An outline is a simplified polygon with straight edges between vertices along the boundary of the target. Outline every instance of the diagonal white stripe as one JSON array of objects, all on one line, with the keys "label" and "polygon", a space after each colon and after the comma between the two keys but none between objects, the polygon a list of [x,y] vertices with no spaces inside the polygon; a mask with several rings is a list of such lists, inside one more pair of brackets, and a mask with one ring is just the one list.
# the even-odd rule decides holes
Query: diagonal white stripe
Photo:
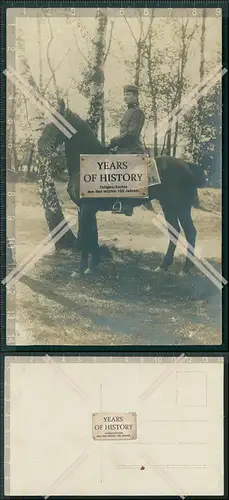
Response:
[{"label": "diagonal white stripe", "polygon": [[48,489],[50,492],[50,494],[44,496],[44,499],[47,500],[51,494],[52,495],[53,495],[53,491],[57,489],[68,477],[70,474],[86,460],[90,457],[87,453],[83,452],[72,464],[69,465],[57,479]]},{"label": "diagonal white stripe", "polygon": [[24,87],[20,82],[17,77],[16,77],[9,72],[5,70],[4,72],[8,79],[13,83],[19,87],[23,94],[27,95],[32,102],[35,103],[36,107],[49,115],[50,119],[65,136],[69,139],[72,137],[72,134],[64,127],[53,117],[48,110],[47,111],[43,105],[44,104],[40,104],[36,97],[33,96],[31,92]]},{"label": "diagonal white stripe", "polygon": [[[20,73],[16,72],[14,68],[10,67],[9,67],[8,71],[10,71],[11,75],[15,76],[18,81],[30,92],[30,95],[32,95],[39,100],[42,105],[43,103],[43,107],[53,115],[57,117],[60,123],[62,123],[73,135],[78,132],[77,131],[56,109],[48,103],[48,101],[42,97],[40,93],[29,84],[23,77]],[[5,70],[3,73],[5,74]]]},{"label": "diagonal white stripe", "polygon": [[73,379],[65,372],[63,368],[58,362],[55,358],[48,355],[46,355],[46,356],[51,363],[54,368],[64,379],[83,400],[88,401],[89,399],[89,397],[81,387],[76,383],[74,379]]},{"label": "diagonal white stripe", "polygon": [[25,274],[25,272],[32,268],[36,262],[50,250],[52,249],[54,244],[58,241],[59,241],[62,236],[75,224],[75,218],[72,218],[72,219],[68,221],[68,225],[67,223],[62,230],[58,232],[58,233],[46,246],[42,246],[42,247],[38,253],[15,275],[6,285],[8,289],[12,287],[15,283],[19,281],[21,277]]},{"label": "diagonal white stripe", "polygon": [[[46,107],[48,107],[51,112],[51,113],[56,114],[61,121],[65,121],[69,129],[72,126],[54,109],[44,100],[44,104],[43,106],[37,102],[36,98],[33,97],[32,93],[36,94],[42,99],[38,92],[34,90],[32,86],[30,86],[20,75],[19,78],[16,74],[16,78],[11,74],[7,71],[5,70],[4,72],[8,77],[10,79],[15,83],[15,81],[19,80],[23,81],[24,86],[30,89],[29,93],[24,87],[23,90],[24,92],[28,93],[31,100],[35,101],[37,106],[44,111],[47,112]],[[201,270],[205,268],[204,267],[200,265],[200,263],[190,254],[187,254],[191,261],[195,259],[196,262],[194,262]],[[51,118],[58,128],[65,131],[64,127],[61,126],[58,121],[54,119],[52,115],[51,114]],[[201,82],[202,92],[206,92],[206,89],[203,89],[203,83],[205,82]],[[73,137],[66,131],[65,135],[69,138]],[[198,89],[194,89],[194,91],[192,91],[191,95],[196,94],[197,90]],[[170,239],[175,243],[176,241],[177,240],[173,239],[172,235],[170,235]],[[12,273],[16,274],[18,268],[17,268],[12,271]],[[227,71],[225,68],[222,73],[222,77]],[[212,82],[210,82],[209,86],[208,84],[208,89],[212,87]],[[209,279],[211,279],[214,283],[212,276],[210,277],[209,272],[208,275]],[[215,73],[220,68],[217,68],[213,74],[212,79],[215,74]],[[186,95],[185,102],[189,97],[190,99],[190,93],[187,97]],[[223,281],[225,285],[227,282],[222,277],[222,281]],[[5,284],[7,280],[7,278],[2,282]],[[39,255],[37,259],[36,257],[35,263],[40,257]],[[213,267],[214,273],[217,272]],[[24,274],[21,270],[20,275]],[[15,73],[13,69],[11,70],[14,74]],[[172,113],[177,112],[177,108],[176,110]],[[183,246],[182,245],[178,243],[179,246]],[[58,241],[59,237],[55,240]],[[199,92],[199,98],[201,94]],[[179,113],[179,119],[181,115]],[[43,246],[42,242],[40,246]],[[208,264],[207,262],[208,266],[210,266],[209,262]],[[217,78],[218,80],[218,76],[217,74]],[[181,107],[182,103],[181,105],[178,107]],[[73,130],[77,132],[75,129]],[[28,269],[28,265],[27,263],[27,267]],[[167,120],[166,123],[168,124]],[[206,271],[205,274],[207,275]],[[174,227],[173,230],[175,230]],[[51,244],[52,246],[52,241]],[[29,256],[28,259],[30,258]],[[220,289],[222,288],[221,286]]]},{"label": "diagonal white stripe", "polygon": [[175,108],[168,118],[167,118],[161,122],[157,129],[158,138],[162,138],[166,132],[171,126],[171,120],[173,125],[191,108],[194,106],[201,96],[202,96],[214,86],[217,81],[221,78],[227,73],[227,69],[225,67],[221,72],[221,65],[216,67],[212,74],[207,76],[197,87],[185,96],[182,100],[180,105]]},{"label": "diagonal white stripe", "polygon": [[220,74],[218,74],[213,78],[211,80],[208,85],[204,86],[197,96],[188,103],[188,106],[184,106],[179,114],[178,116],[177,114],[177,119],[180,119],[191,107],[195,106],[200,98],[200,97],[204,97],[209,91],[217,82],[220,78],[221,76],[221,78],[227,73],[227,69],[225,67]]},{"label": "diagonal white stripe", "polygon": [[174,363],[166,369],[163,372],[144,392],[140,394],[139,398],[143,400],[148,398],[160,385],[160,384],[164,382],[167,377],[173,372],[176,367],[177,364],[183,362],[185,357],[185,354],[183,353],[175,359]]},{"label": "diagonal white stripe", "polygon": [[222,64],[218,64],[215,68],[212,73],[209,74],[197,85],[185,96],[183,98],[180,104],[179,103],[169,116],[168,119],[169,121],[173,116],[174,114],[179,113],[185,103],[189,103],[193,98],[197,96],[204,86],[205,87],[211,80],[211,79],[218,75],[220,76],[222,68]]},{"label": "diagonal white stripe", "polygon": [[183,493],[180,488],[168,474],[168,473],[163,470],[154,460],[146,454],[143,454],[145,462],[149,462],[149,465],[153,464],[155,468],[155,471],[162,476],[165,481],[174,489],[175,487],[175,490],[182,500],[186,499]]},{"label": "diagonal white stripe", "polygon": [[5,284],[9,282],[32,258],[40,252],[40,251],[65,224],[67,224],[70,219],[69,218],[65,218],[48,234],[40,244],[36,246],[34,250],[29,254],[23,260],[20,265],[19,265],[10,272],[4,280],[2,280],[2,284]]},{"label": "diagonal white stripe", "polygon": [[[48,114],[52,122],[70,139],[73,136],[52,116],[55,115],[71,130],[75,133],[77,132],[71,124],[66,120],[52,107],[40,95],[30,84],[19,75],[11,67],[10,71],[6,70],[3,72],[14,84],[18,85],[24,94],[28,95],[29,99],[33,102],[35,102],[36,106],[43,111]],[[58,225],[54,229],[43,241],[32,253],[27,256],[23,264],[18,266],[14,269],[11,272],[2,282],[4,284],[9,283],[17,273],[20,277],[24,274],[21,268],[26,260],[26,269],[30,268],[27,263],[32,259],[34,263],[40,258],[40,254],[42,249],[51,238],[62,226],[62,225],[66,224],[66,218]],[[58,241],[61,236],[69,229],[69,226],[66,226],[66,231],[62,231],[59,235],[54,241]],[[33,93],[43,102],[43,105],[39,103]],[[38,258],[34,256],[36,255],[39,254]]]},{"label": "diagonal white stripe", "polygon": [[215,75],[216,74],[220,74],[221,69],[221,65],[220,65],[215,68],[215,69],[211,75],[209,81],[209,75],[200,83],[185,96],[184,97],[179,105],[171,112],[169,116],[162,121],[159,125],[157,129],[157,133],[163,132],[166,127],[167,130],[167,127],[171,125],[170,124],[171,120],[179,114],[183,108],[184,107],[188,104],[193,101],[193,98],[200,95],[200,92],[203,88]]},{"label": "diagonal white stripe", "polygon": [[[189,251],[188,249],[187,256],[206,276],[207,277],[212,281],[219,290],[222,290],[223,287],[221,283],[208,272],[206,268],[202,265],[200,261],[193,256]],[[162,230],[167,237],[168,231],[168,230],[166,226],[159,220],[158,221],[156,217],[153,220],[153,222],[158,228]],[[182,244],[171,234],[169,236],[171,241],[175,244],[177,245],[177,247],[184,251],[184,248]]]}]

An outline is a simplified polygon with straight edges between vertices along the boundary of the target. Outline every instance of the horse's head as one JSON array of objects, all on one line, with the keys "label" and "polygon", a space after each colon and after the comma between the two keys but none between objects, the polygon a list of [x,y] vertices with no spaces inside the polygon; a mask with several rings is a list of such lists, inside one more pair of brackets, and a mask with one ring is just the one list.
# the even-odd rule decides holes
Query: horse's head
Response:
[{"label": "horse's head", "polygon": [[68,131],[63,123],[63,119],[65,115],[65,104],[63,99],[58,102],[57,107],[53,109],[53,113],[52,115],[53,119],[46,125],[43,131],[41,136],[38,141],[38,153],[42,156],[47,156],[54,152],[58,146],[60,144],[64,142],[66,138],[66,133],[67,131],[70,137],[69,129]]},{"label": "horse's head", "polygon": [[47,156],[55,150],[58,145],[64,142],[66,147],[66,156],[74,154],[74,155],[81,154],[96,154],[104,152],[104,148],[98,140],[87,122],[82,119],[75,113],[66,108],[63,99],[59,101],[59,102],[57,107],[53,113],[52,121],[46,125],[38,142],[38,151],[41,156]]}]

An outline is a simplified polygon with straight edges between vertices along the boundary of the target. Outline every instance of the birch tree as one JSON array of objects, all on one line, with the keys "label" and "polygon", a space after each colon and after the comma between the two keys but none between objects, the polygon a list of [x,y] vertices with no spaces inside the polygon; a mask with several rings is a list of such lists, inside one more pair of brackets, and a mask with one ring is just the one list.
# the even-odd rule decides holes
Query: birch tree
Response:
[{"label": "birch tree", "polygon": [[[104,84],[104,71],[106,61],[110,52],[113,34],[114,25],[115,21],[111,19],[109,33],[107,36],[108,26],[108,19],[106,20],[106,14],[102,12],[102,16],[105,16],[99,21],[99,11],[98,9],[96,20],[96,32],[94,41],[79,19],[70,19],[66,22],[72,26],[75,42],[77,49],[86,63],[86,65],[82,73],[82,80],[76,84],[78,91],[91,102],[90,108],[94,106],[92,99],[94,93],[99,97],[98,107],[101,111],[100,120],[98,116],[95,122],[99,121],[101,133],[100,135],[101,143],[105,146],[105,104],[103,92],[99,93],[99,88],[101,84],[101,91]],[[94,119],[93,116],[94,111],[91,108],[88,113],[88,122],[98,137],[99,125],[93,124]],[[82,34],[88,45],[87,50],[87,55],[80,47],[79,38]],[[93,102],[97,102],[95,98]]]},{"label": "birch tree", "polygon": [[[59,224],[64,220],[63,212],[59,202],[50,166],[50,160],[43,161],[38,155],[37,160],[37,176],[39,191],[44,209],[45,216],[50,232]],[[18,51],[20,59],[20,73],[33,89],[40,93],[40,90],[33,76],[26,54],[24,34],[21,32],[18,42]],[[38,131],[42,130],[42,118],[35,105],[28,97],[26,102],[31,128],[30,134],[31,132],[32,141],[36,143],[39,135]],[[55,243],[55,248],[72,247],[75,243],[75,237],[70,229],[61,237],[59,241]]]},{"label": "birch tree", "polygon": [[98,136],[98,131],[101,118],[101,112],[104,107],[104,62],[106,43],[107,21],[107,17],[105,10],[99,9],[96,15],[96,31],[95,36],[93,41],[91,67],[90,99],[89,106],[87,121],[96,136]]},{"label": "birch tree", "polygon": [[146,48],[146,40],[152,36],[152,26],[154,15],[154,9],[150,9],[150,13],[149,20],[146,32],[144,32],[144,21],[142,15],[141,8],[137,12],[137,16],[139,27],[139,33],[137,37],[134,32],[128,19],[124,16],[125,21],[129,29],[136,46],[136,52],[133,60],[134,70],[134,84],[139,87],[141,80],[141,72],[143,65],[143,59],[145,54]]},{"label": "birch tree", "polygon": [[[194,152],[196,162],[200,162],[200,145],[202,133],[202,125],[204,110],[204,98],[200,97],[198,101],[197,110],[195,138],[193,146],[193,154]],[[201,29],[200,44],[200,64],[199,71],[200,83],[202,82],[205,76],[205,51],[206,29],[206,23],[207,9],[204,7],[203,12]]]},{"label": "birch tree", "polygon": [[18,98],[18,93],[15,86],[11,81],[7,81],[7,97],[8,95],[7,104],[7,120],[6,137],[6,141],[7,145],[11,144],[11,148],[7,147],[7,165],[8,167],[7,172],[17,172],[18,170],[19,164],[17,156],[16,143],[16,122],[15,118],[16,114],[16,102]]},{"label": "birch tree", "polygon": [[147,45],[146,54],[147,74],[148,88],[150,96],[150,103],[149,107],[150,115],[150,119],[152,119],[154,132],[153,142],[154,146],[154,156],[158,156],[158,138],[157,134],[158,122],[158,101],[157,99],[159,87],[160,87],[158,71],[156,70],[157,75],[155,75],[155,66],[158,68],[157,59],[153,51],[153,40],[152,23],[149,30],[148,42]]},{"label": "birch tree", "polygon": [[[178,54],[176,83],[177,89],[172,105],[173,109],[180,106],[184,92],[185,86],[185,70],[187,65],[189,49],[195,33],[198,26],[196,22],[194,27],[190,29],[189,24],[190,24],[189,19],[182,19],[181,24],[176,33],[180,40],[180,46]],[[178,137],[179,129],[179,121],[177,120],[175,124],[175,129],[174,133],[173,146],[171,143],[171,128],[169,128],[167,138],[167,149],[170,155],[172,147],[172,155],[176,156],[177,141]]]}]

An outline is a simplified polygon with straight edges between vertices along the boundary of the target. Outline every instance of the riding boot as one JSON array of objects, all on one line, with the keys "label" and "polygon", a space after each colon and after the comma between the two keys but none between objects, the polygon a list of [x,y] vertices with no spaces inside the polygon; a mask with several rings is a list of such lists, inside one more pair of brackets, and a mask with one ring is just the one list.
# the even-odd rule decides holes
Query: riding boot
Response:
[{"label": "riding boot", "polygon": [[129,204],[131,203],[125,202],[127,203],[125,203],[124,201],[122,209],[124,214],[127,216],[132,216],[133,214],[133,206]]},{"label": "riding boot", "polygon": [[88,269],[89,263],[89,257],[87,252],[82,252],[81,259],[79,267],[80,275],[81,277],[84,276],[84,272]]},{"label": "riding boot", "polygon": [[97,268],[100,263],[100,253],[99,244],[92,252],[91,267],[94,271]]}]

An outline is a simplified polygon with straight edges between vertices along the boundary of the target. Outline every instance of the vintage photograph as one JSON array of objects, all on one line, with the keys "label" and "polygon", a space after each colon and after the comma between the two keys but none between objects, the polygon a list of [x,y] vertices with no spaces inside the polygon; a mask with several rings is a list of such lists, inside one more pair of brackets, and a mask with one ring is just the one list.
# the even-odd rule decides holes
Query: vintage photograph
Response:
[{"label": "vintage photograph", "polygon": [[222,67],[222,9],[128,8],[81,9],[71,8],[7,9],[7,66],[5,72],[7,92],[7,274],[4,281],[7,292],[7,343],[17,345],[101,346],[220,345],[222,341],[221,308],[222,289],[226,282],[221,272],[222,176],[222,108],[221,97],[222,79],[227,70]]}]

